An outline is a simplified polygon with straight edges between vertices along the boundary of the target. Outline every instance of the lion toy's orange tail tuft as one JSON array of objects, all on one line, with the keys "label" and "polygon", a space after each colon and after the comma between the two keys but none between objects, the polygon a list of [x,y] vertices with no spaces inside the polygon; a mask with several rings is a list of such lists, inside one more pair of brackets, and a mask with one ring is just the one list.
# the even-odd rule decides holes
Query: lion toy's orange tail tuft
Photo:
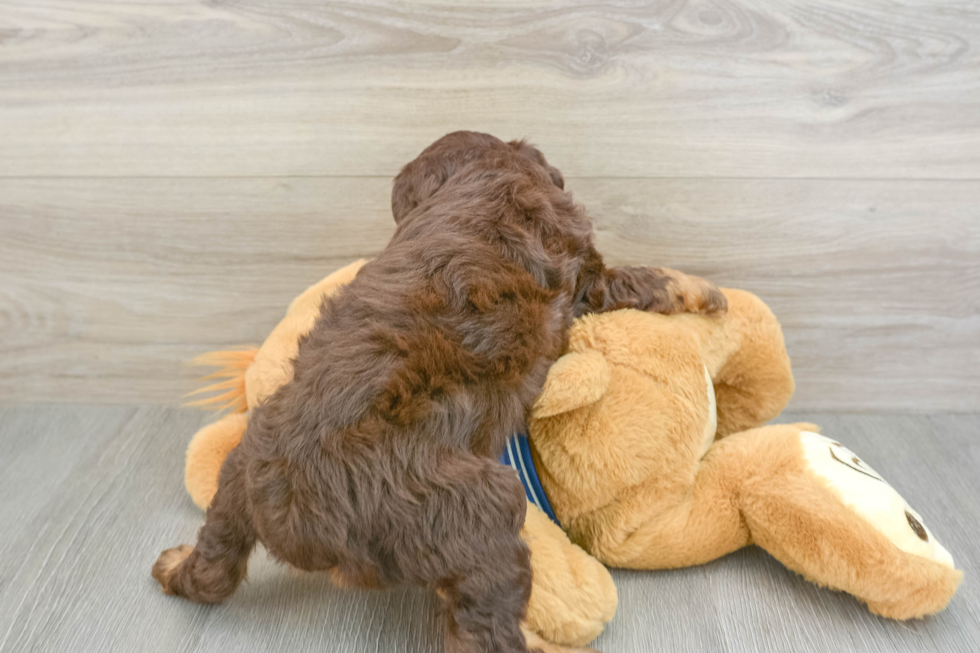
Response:
[{"label": "lion toy's orange tail tuft", "polygon": [[197,366],[215,367],[220,369],[202,377],[202,381],[216,380],[215,382],[192,392],[188,396],[225,391],[220,394],[189,402],[185,405],[211,410],[228,410],[238,413],[247,411],[245,379],[247,369],[253,362],[258,351],[255,346],[248,349],[215,351],[200,355],[193,359],[192,363]]}]

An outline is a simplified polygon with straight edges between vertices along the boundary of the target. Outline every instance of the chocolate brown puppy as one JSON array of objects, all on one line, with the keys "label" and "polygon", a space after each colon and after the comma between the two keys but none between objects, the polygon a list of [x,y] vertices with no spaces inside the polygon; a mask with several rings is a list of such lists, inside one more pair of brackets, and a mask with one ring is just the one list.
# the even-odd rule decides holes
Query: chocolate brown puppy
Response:
[{"label": "chocolate brown puppy", "polygon": [[245,575],[248,556],[258,541],[277,559],[301,569],[328,571],[340,585],[382,588],[403,583],[422,584],[437,589],[446,610],[446,650],[454,653],[527,651],[520,625],[532,585],[528,551],[519,536],[527,502],[519,479],[496,460],[509,434],[521,429],[551,365],[563,352],[573,316],[629,306],[659,312],[724,311],[725,297],[706,281],[661,268],[606,268],[595,249],[590,219],[563,189],[563,178],[536,149],[522,142],[505,143],[489,135],[459,131],[441,138],[401,171],[395,182],[391,204],[398,229],[389,244],[350,284],[324,304],[314,328],[300,344],[292,378],[253,412],[240,444],[229,454],[196,546],[164,550],[152,570],[164,591],[198,602],[219,602],[232,594]]}]

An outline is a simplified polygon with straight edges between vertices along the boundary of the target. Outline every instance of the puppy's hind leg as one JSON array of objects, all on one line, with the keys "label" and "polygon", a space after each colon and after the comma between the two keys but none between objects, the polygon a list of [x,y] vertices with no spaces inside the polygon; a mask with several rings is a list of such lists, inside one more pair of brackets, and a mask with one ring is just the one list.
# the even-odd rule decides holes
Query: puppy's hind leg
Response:
[{"label": "puppy's hind leg", "polygon": [[[463,576],[441,585],[438,593],[444,601],[447,622],[446,653],[522,652],[541,653],[599,653],[588,647],[570,647],[546,641],[523,624],[524,607],[530,592],[523,588],[531,582],[530,567],[524,568],[528,550],[511,542],[507,545],[488,549],[486,564],[475,567]],[[519,624],[516,631],[512,628],[515,623]],[[523,640],[518,640],[518,632]]]},{"label": "puppy's hind leg", "polygon": [[240,447],[236,447],[229,455],[222,467],[217,491],[208,510],[204,526],[200,530],[195,548],[185,545],[163,551],[152,568],[152,575],[160,584],[163,591],[199,603],[217,603],[231,595],[245,577],[248,557],[255,545],[255,536],[245,484],[244,469]]},{"label": "puppy's hind leg", "polygon": [[421,512],[422,529],[416,521],[405,532],[400,564],[403,569],[415,567],[414,580],[434,587],[443,602],[446,627],[445,646],[447,653],[526,653],[528,649],[521,627],[531,589],[531,569],[528,549],[519,536],[527,504],[523,489],[516,475],[497,461],[468,454],[461,454],[441,464],[435,473],[435,484],[427,486]]}]

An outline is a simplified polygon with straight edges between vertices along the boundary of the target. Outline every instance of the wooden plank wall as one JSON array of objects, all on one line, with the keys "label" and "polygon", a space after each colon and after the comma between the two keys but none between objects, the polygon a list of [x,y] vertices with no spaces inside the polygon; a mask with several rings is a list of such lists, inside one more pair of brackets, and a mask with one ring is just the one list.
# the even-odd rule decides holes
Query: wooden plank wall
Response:
[{"label": "wooden plank wall", "polygon": [[505,138],[528,136],[565,172],[570,187],[593,214],[601,247],[611,261],[670,265],[754,291],[768,301],[783,321],[798,380],[797,409],[869,411],[977,410],[980,393],[980,2],[781,0],[618,2],[321,2],[317,0],[171,1],[6,0],[0,4],[0,400],[175,404],[195,383],[183,361],[202,351],[262,340],[295,294],[343,262],[380,251],[393,229],[388,202],[391,176],[435,137],[457,128],[485,130]]}]

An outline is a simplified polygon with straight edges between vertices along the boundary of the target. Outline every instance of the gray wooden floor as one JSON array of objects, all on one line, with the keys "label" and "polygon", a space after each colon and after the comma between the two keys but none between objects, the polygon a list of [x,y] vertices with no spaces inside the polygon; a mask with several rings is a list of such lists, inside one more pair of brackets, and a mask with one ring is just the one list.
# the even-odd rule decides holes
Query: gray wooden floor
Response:
[{"label": "gray wooden floor", "polygon": [[437,137],[455,129],[474,129],[538,144],[594,219],[599,248],[611,263],[662,264],[758,293],[781,318],[798,383],[794,405],[801,409],[870,412],[977,411],[980,374],[980,0],[615,0],[289,0],[1,0],[0,5],[0,396],[7,401],[175,405],[195,381],[182,362],[205,351],[262,341],[293,297],[322,276],[357,257],[377,255],[394,230],[389,197],[393,175]]},{"label": "gray wooden floor", "polygon": [[[433,599],[417,588],[380,592],[345,592],[334,588],[320,575],[300,575],[271,563],[261,551],[253,556],[249,581],[222,607],[201,607],[162,595],[148,573],[160,549],[193,539],[202,517],[182,488],[183,449],[192,432],[207,418],[201,413],[178,408],[65,405],[0,405],[0,652],[51,651],[318,651],[351,653],[363,651],[440,651],[440,640]],[[876,618],[850,597],[814,587],[788,571],[758,549],[746,550],[702,567],[669,572],[615,572],[621,600],[620,612],[595,645],[607,653],[662,651],[980,651],[980,593],[975,577],[980,565],[980,439],[980,415],[945,414],[906,416],[795,414],[783,418],[814,420],[872,464],[921,512],[967,574],[964,584],[946,612],[922,621],[899,623]]]}]

